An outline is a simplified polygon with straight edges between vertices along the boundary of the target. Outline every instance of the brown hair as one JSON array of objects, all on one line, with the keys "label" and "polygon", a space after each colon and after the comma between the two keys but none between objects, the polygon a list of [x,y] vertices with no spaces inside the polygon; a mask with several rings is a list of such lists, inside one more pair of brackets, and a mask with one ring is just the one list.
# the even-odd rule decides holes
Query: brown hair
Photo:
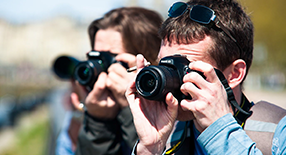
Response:
[{"label": "brown hair", "polygon": [[114,9],[105,14],[104,17],[96,20],[91,23],[88,29],[91,45],[92,50],[94,50],[94,39],[96,32],[100,29],[107,29],[112,28],[121,33],[124,47],[127,52],[135,55],[139,54],[143,54],[146,58],[146,59],[152,63],[156,62],[157,57],[160,47],[161,39],[159,38],[158,31],[162,23],[162,17],[157,13],[153,11],[147,9],[136,7],[124,7],[122,8]]},{"label": "brown hair", "polygon": [[174,18],[168,18],[163,24],[159,32],[160,37],[165,41],[170,42],[175,42],[179,44],[187,44],[203,40],[205,36],[209,36],[212,38],[214,45],[208,52],[210,56],[217,64],[218,69],[223,70],[228,67],[231,63],[237,59],[243,59],[247,64],[247,73],[251,65],[253,56],[253,25],[250,19],[242,9],[240,5],[234,0],[192,0],[187,3],[193,5],[202,5],[210,8],[215,11],[215,14],[219,20],[230,32],[232,36],[236,39],[242,50],[240,50],[233,40],[232,40],[219,28],[213,25],[203,25],[198,23],[191,20],[189,16],[189,11],[187,11],[182,15],[178,17]]}]

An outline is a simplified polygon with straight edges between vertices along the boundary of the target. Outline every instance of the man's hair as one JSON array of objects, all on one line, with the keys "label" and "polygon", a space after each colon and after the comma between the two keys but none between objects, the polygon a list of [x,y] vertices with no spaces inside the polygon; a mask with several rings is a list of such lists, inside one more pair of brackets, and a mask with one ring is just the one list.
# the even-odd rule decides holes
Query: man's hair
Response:
[{"label": "man's hair", "polygon": [[210,36],[214,43],[212,47],[207,51],[209,55],[217,64],[218,69],[223,70],[227,68],[232,62],[239,58],[243,59],[247,64],[247,73],[251,65],[253,56],[253,25],[250,19],[239,4],[234,0],[192,0],[186,3],[193,5],[202,5],[210,8],[215,11],[215,14],[221,23],[229,30],[231,34],[237,41],[240,46],[242,51],[240,51],[238,47],[233,40],[232,40],[220,29],[213,25],[203,25],[191,20],[189,14],[189,10],[182,15],[178,17],[174,18],[168,18],[163,24],[159,32],[161,39],[170,43],[174,42],[180,44],[188,44],[197,42],[203,40],[206,36]]},{"label": "man's hair", "polygon": [[158,31],[163,21],[161,16],[157,13],[153,11],[144,8],[136,7],[124,7],[112,10],[105,14],[103,18],[98,19],[92,22],[89,26],[88,31],[92,50],[94,50],[94,44],[96,32],[100,29],[106,30],[107,29],[113,29],[119,32],[122,36],[123,46],[127,52],[135,55],[139,54],[143,54],[146,58],[146,59],[152,63],[156,62],[157,57],[160,47],[161,40],[158,34]]}]

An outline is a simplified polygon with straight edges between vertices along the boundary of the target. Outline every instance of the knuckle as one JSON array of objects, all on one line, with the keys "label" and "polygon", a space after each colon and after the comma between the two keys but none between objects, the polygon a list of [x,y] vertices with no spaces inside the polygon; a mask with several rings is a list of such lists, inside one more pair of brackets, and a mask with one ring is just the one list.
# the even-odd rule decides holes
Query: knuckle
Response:
[{"label": "knuckle", "polygon": [[213,72],[214,71],[213,67],[209,65],[209,67],[206,67],[204,72],[208,74]]}]

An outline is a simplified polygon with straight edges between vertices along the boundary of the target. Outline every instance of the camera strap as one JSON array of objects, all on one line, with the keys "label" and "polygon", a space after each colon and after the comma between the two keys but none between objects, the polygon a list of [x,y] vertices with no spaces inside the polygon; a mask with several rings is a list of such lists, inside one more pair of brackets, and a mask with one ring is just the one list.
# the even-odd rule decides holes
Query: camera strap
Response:
[{"label": "camera strap", "polygon": [[188,128],[190,124],[190,121],[186,121],[185,124],[183,132],[178,142],[170,148],[169,149],[165,151],[164,155],[168,155],[172,154],[176,152],[182,147],[183,143],[187,137],[188,133]]},{"label": "camera strap", "polygon": [[[239,124],[243,127],[244,123],[248,117],[249,118],[252,114],[252,111],[249,111],[253,104],[250,103],[243,93],[242,94],[242,103],[240,107],[239,105],[235,99],[233,92],[233,91],[230,86],[229,86],[227,81],[222,72],[216,69],[215,70],[215,71],[217,75],[225,89],[228,97],[228,101],[229,101],[232,107],[234,114],[235,114],[234,117]],[[236,107],[237,111],[235,109]]]},{"label": "camera strap", "polygon": [[[222,72],[219,70],[215,69],[215,71],[217,75],[225,89],[227,93],[228,99],[232,107],[234,113],[234,117],[236,120],[241,126],[243,129],[246,119],[248,118],[252,115],[252,111],[250,111],[250,109],[253,105],[253,104],[249,102],[249,101],[243,93],[242,94],[242,99],[241,106],[239,106],[239,105],[235,99],[233,92],[226,79]],[[164,154],[167,155],[173,154],[181,148],[187,136],[187,132],[189,125],[189,121],[187,121],[185,125],[185,127],[180,139],[177,143],[167,150],[166,150]],[[234,109],[236,108],[237,110]]]},{"label": "camera strap", "polygon": [[250,109],[254,104],[253,102],[249,102],[249,101],[242,92],[242,101],[240,107],[249,113],[251,114],[245,114],[241,112],[238,109],[236,112],[234,116],[234,117],[241,126],[243,128],[244,128],[245,122],[252,114],[252,110],[251,112]]}]

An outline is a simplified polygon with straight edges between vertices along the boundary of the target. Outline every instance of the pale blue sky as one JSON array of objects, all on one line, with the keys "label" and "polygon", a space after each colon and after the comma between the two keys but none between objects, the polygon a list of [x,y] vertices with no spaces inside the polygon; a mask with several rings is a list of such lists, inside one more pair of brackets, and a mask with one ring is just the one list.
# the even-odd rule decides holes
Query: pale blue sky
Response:
[{"label": "pale blue sky", "polygon": [[[5,19],[13,23],[23,23],[31,21],[44,19],[50,17],[55,16],[59,14],[67,14],[79,19],[80,20],[86,20],[84,19],[90,20],[90,18],[96,18],[102,16],[103,14],[111,9],[118,7],[125,6],[129,0],[0,0],[0,18]],[[149,8],[154,9],[151,3],[155,1],[151,0],[137,0],[137,3],[141,6]],[[170,6],[170,5],[177,0],[162,0],[164,7]]]},{"label": "pale blue sky", "polygon": [[118,7],[125,2],[122,0],[0,0],[0,18],[3,18],[12,22],[17,22],[15,23],[21,22],[37,20],[45,18],[59,14],[67,14],[75,17],[82,18],[88,18],[88,16],[95,16],[98,14],[102,14],[108,10],[115,7]]}]

